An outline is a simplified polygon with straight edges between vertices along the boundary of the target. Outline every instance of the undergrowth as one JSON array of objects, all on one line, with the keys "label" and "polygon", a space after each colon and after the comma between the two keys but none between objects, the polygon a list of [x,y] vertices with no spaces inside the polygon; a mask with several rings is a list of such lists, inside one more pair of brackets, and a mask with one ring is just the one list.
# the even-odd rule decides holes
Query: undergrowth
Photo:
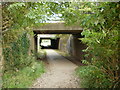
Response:
[{"label": "undergrowth", "polygon": [[37,59],[42,60],[46,58],[46,51],[41,49],[37,52],[39,53],[35,53],[35,54],[37,58]]},{"label": "undergrowth", "polygon": [[24,68],[20,70],[15,72],[11,71],[4,73],[3,78],[3,88],[29,88],[30,86],[31,84],[32,86],[33,81],[37,78],[43,73],[44,73],[45,69],[44,71],[44,66],[42,62],[38,61],[40,62],[35,62],[31,65],[33,66],[29,66]]},{"label": "undergrowth", "polygon": [[110,87],[113,83],[111,79],[109,79],[109,77],[105,74],[98,68],[94,66],[90,65],[88,66],[82,66],[78,68],[77,67],[76,73],[80,78],[81,83],[80,81],[81,87],[82,88],[110,88]]}]

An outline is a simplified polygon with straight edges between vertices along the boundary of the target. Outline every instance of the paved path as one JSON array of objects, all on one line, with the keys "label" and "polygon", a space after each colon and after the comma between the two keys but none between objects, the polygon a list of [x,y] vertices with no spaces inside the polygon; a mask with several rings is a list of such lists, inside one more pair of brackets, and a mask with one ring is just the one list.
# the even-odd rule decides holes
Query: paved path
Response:
[{"label": "paved path", "polygon": [[48,63],[49,61],[49,66],[46,68],[48,68],[46,72],[47,73],[44,73],[41,77],[36,80],[32,87],[33,88],[79,88],[79,80],[75,74],[75,70],[77,67],[78,66],[74,64],[68,60],[63,57],[55,51],[50,49],[47,49],[46,51],[47,55]]}]

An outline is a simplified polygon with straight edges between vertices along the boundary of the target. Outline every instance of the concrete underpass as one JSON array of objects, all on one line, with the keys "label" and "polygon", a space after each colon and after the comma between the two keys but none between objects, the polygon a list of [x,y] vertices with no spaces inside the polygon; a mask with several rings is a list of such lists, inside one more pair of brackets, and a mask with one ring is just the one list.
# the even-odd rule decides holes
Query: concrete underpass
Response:
[{"label": "concrete underpass", "polygon": [[[64,23],[49,23],[51,24],[47,24],[39,28],[34,28],[33,30],[35,35],[34,38],[34,47],[37,52],[39,49],[40,44],[39,46],[40,43],[41,45],[41,41],[45,39],[49,39],[51,42],[51,46],[47,47],[46,48],[57,49],[61,50],[61,51],[69,53],[69,54],[77,59],[81,60],[84,59],[83,55],[85,54],[81,51],[85,48],[86,48],[86,44],[85,46],[81,41],[80,38],[83,38],[82,34],[81,36],[82,28],[78,26],[65,26]],[[49,33],[49,35],[62,34],[67,34],[70,36],[65,38],[67,39],[63,39],[62,37],[60,38],[56,38],[56,39],[49,37],[51,36],[46,37]],[[39,35],[43,35],[41,34],[47,35],[44,37],[39,37]],[[66,44],[66,46],[63,46],[63,44]],[[45,47],[42,47],[43,50]]]},{"label": "concrete underpass", "polygon": [[[46,52],[47,59],[48,63],[48,65],[46,69],[47,71],[41,77],[37,79],[31,87],[34,88],[80,88],[80,85],[78,77],[75,74],[75,70],[78,66],[78,65],[72,62],[68,59],[64,57],[55,51],[56,49],[61,51],[67,53],[73,57],[74,57],[74,60],[78,60],[78,62],[82,62],[80,61],[84,58],[83,55],[84,53],[81,51],[86,47],[79,39],[79,38],[83,38],[83,36],[81,36],[82,29],[79,27],[69,27],[63,26],[63,22],[62,24],[60,23],[59,25],[58,23],[56,27],[56,24],[49,24],[40,28],[36,29],[34,29],[34,35],[35,33],[34,40],[34,50],[35,48],[36,52],[39,52],[40,48],[45,50]],[[59,37],[55,38],[52,36],[56,35],[57,34],[67,35],[66,38]],[[42,45],[42,42],[45,42],[50,43],[46,46],[47,45]]]}]

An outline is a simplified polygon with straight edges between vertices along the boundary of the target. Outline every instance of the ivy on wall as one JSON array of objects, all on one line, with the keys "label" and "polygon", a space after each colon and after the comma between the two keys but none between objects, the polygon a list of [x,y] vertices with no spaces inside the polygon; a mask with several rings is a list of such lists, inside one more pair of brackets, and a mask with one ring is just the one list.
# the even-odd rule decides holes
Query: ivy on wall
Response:
[{"label": "ivy on wall", "polygon": [[19,35],[19,38],[15,41],[9,44],[9,47],[7,47],[3,49],[4,59],[5,59],[4,62],[4,67],[5,71],[8,70],[17,70],[29,65],[33,62],[34,61],[32,61],[29,59],[28,58],[29,55],[28,54],[30,43],[29,38],[28,40],[27,33],[25,32],[23,32],[22,35]]}]

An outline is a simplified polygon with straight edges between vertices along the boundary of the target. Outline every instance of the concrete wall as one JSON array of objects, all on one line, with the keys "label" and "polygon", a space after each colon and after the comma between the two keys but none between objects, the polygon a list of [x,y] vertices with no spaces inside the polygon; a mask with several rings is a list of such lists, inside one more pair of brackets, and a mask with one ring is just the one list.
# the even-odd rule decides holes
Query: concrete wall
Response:
[{"label": "concrete wall", "polygon": [[67,45],[67,42],[70,36],[69,34],[67,35],[63,35],[60,37],[59,44],[59,50],[67,53],[67,47],[66,49]]},{"label": "concrete wall", "polygon": [[[73,35],[67,34],[69,35],[62,35],[59,40],[59,50],[64,52],[69,53],[69,54],[77,59],[82,60],[84,59],[84,54],[85,54],[82,50],[86,48],[86,45],[82,43],[82,41],[78,39],[77,35]],[[38,44],[38,38],[36,34],[34,37],[35,38],[31,40],[32,44],[31,42],[31,48],[30,46],[31,50],[35,49],[33,50],[37,52]],[[79,39],[81,37],[82,38],[79,34],[78,36],[80,36]]]},{"label": "concrete wall", "polygon": [[30,56],[33,51],[34,53],[35,47],[35,45],[34,36],[30,35],[28,37],[30,41],[29,54]]},{"label": "concrete wall", "polygon": [[34,54],[32,53],[36,52],[36,47],[37,49],[36,45],[37,47],[37,38],[36,37],[38,36],[35,35],[27,34],[27,36],[30,42],[29,51],[28,50],[29,55]]},{"label": "concrete wall", "polygon": [[81,42],[81,41],[78,39],[79,38],[74,35],[68,35],[70,36],[61,37],[60,39],[59,46],[59,50],[63,51],[64,52],[68,53],[72,56],[80,60],[83,60],[84,58],[84,54],[85,54],[82,50],[86,48],[86,45]]},{"label": "concrete wall", "polygon": [[70,54],[71,55],[77,58],[78,59],[82,60],[83,58],[84,60],[84,54],[85,54],[82,50],[86,48],[86,45],[82,43],[83,42],[76,37],[77,36],[72,35],[72,37],[71,35],[67,44],[68,48],[67,48]]}]

